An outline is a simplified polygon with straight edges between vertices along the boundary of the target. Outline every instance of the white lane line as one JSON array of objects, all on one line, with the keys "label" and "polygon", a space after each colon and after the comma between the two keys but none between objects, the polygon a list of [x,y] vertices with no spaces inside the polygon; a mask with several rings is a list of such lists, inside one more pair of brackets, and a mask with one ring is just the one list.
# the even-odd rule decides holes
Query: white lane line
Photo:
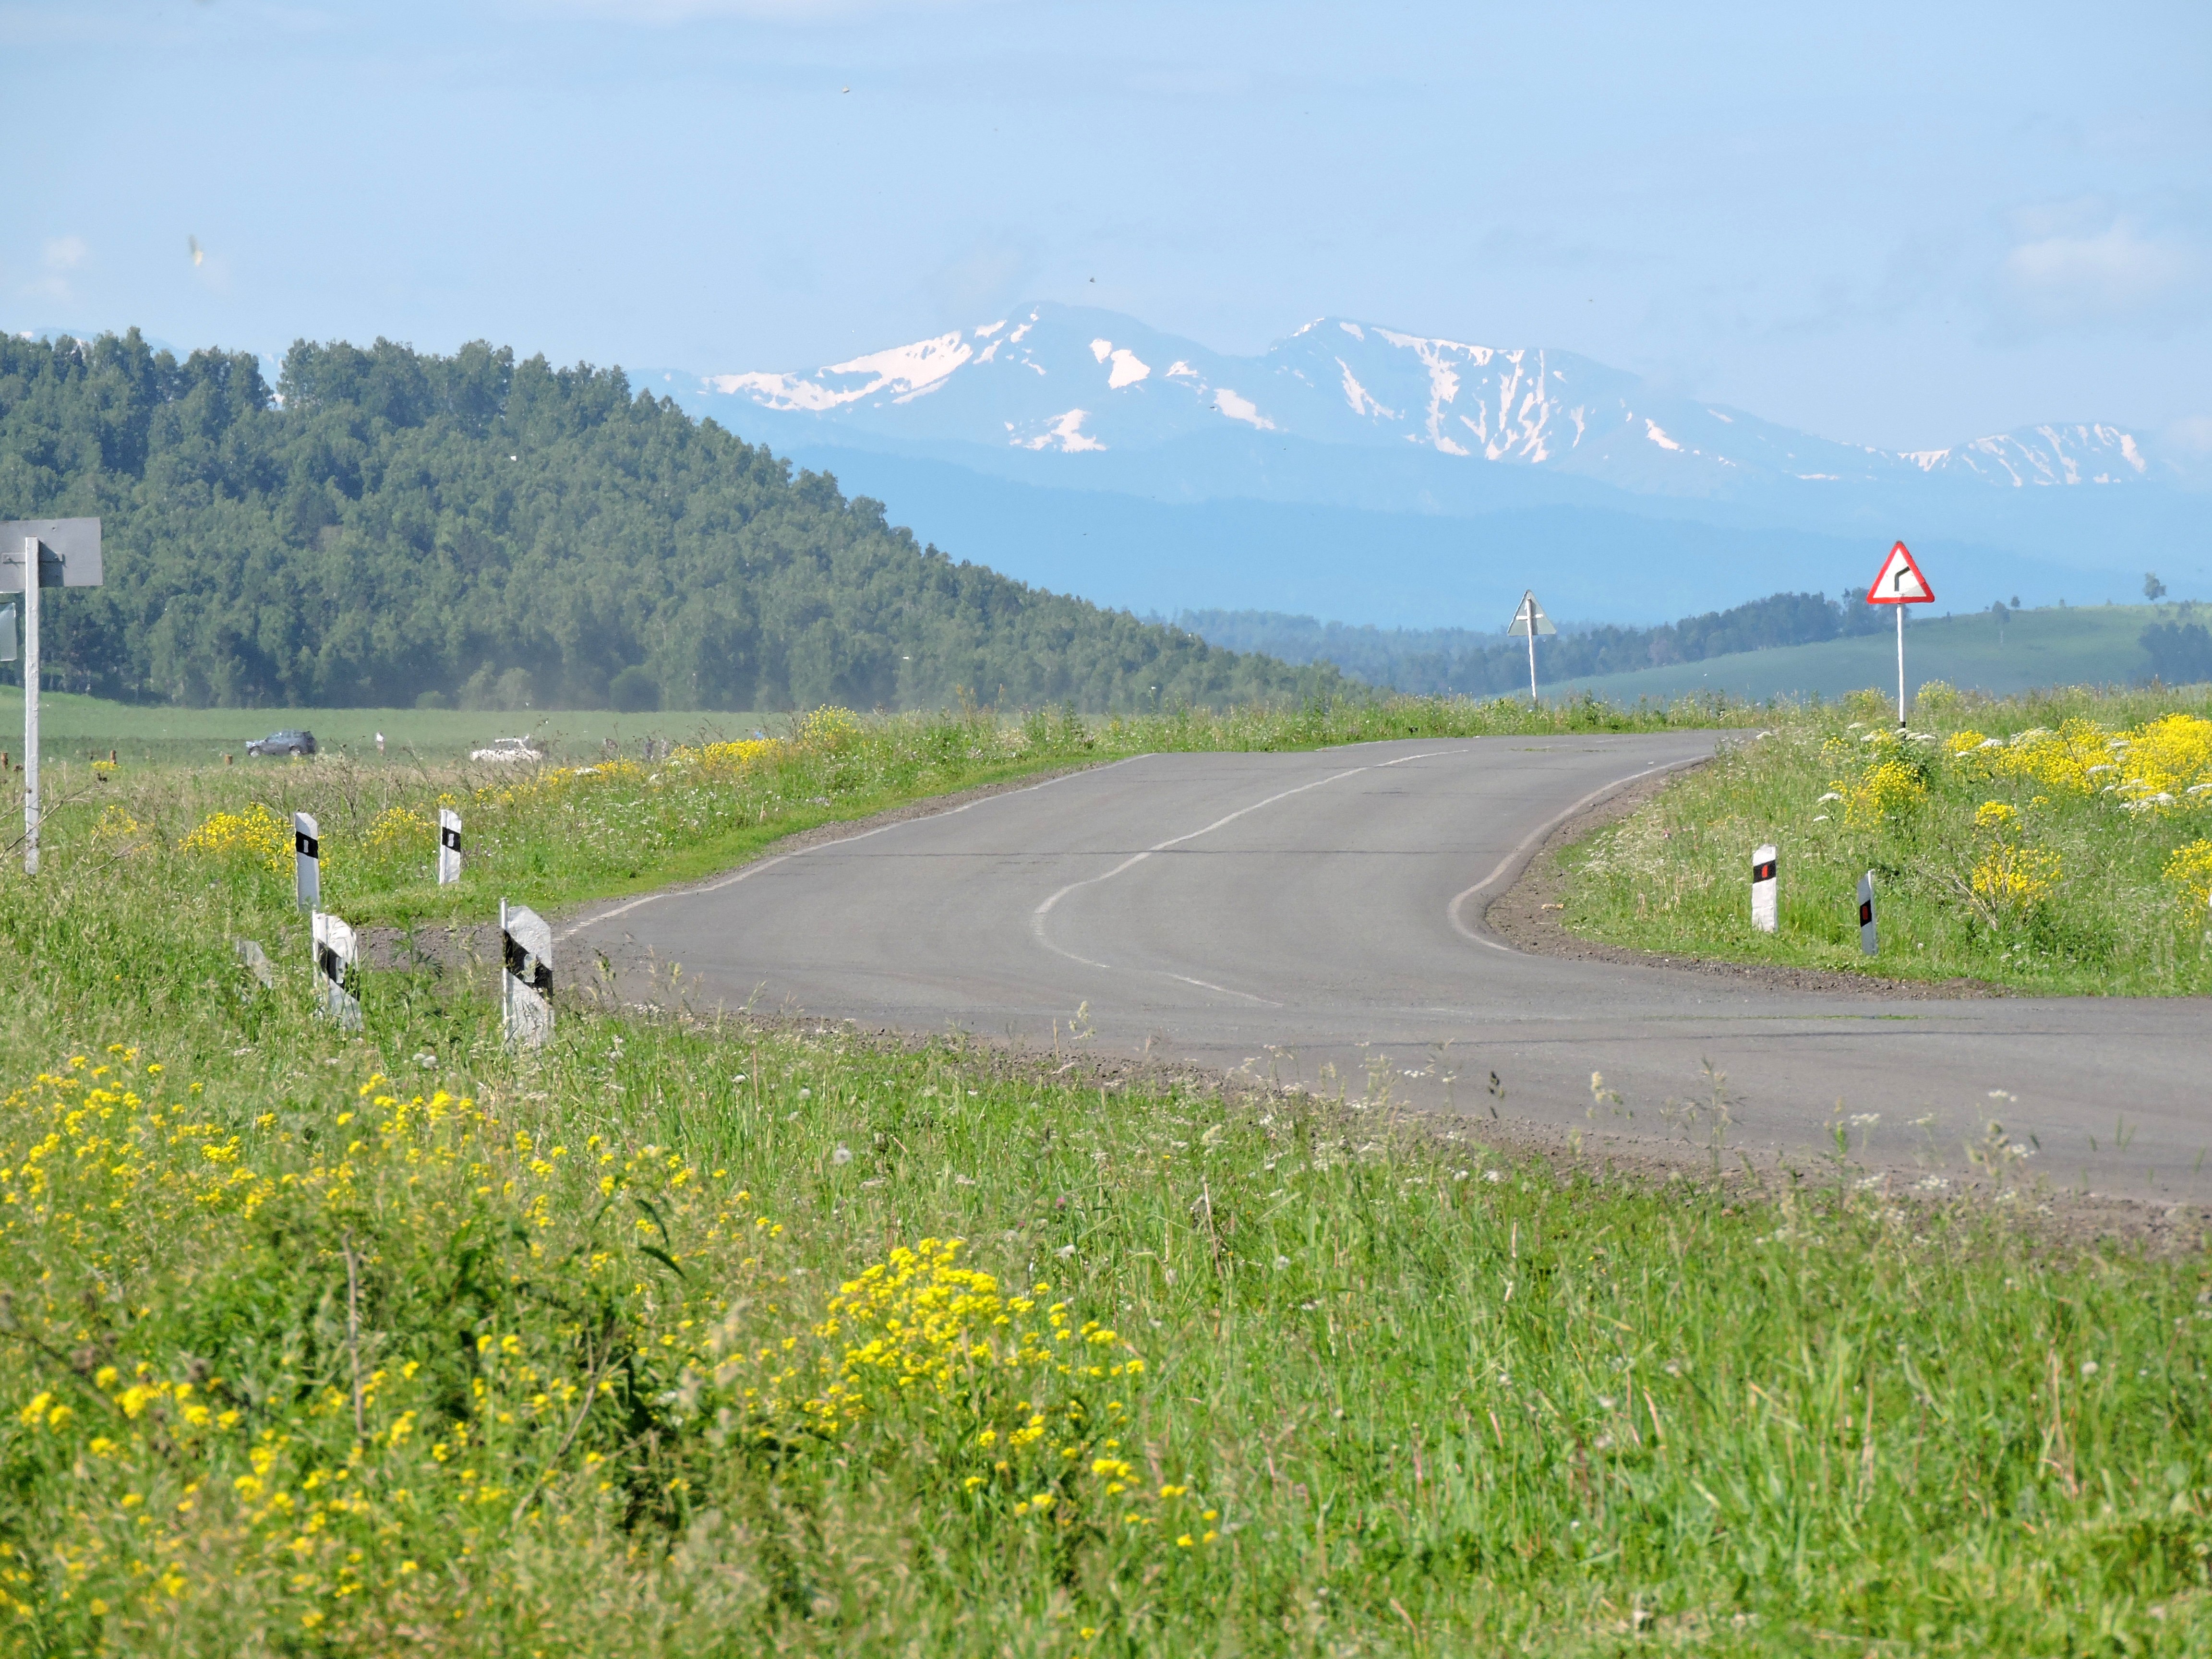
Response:
[{"label": "white lane line", "polygon": [[1486,878],[1456,895],[1447,906],[1447,917],[1455,929],[1468,939],[1507,954],[1522,953],[1467,924],[1461,913],[1465,902],[1493,884],[1562,823],[1621,788],[1650,775],[1699,763],[1711,757],[1695,757],[1656,765],[1599,787],[1532,831],[1503,858]]},{"label": "white lane line", "polygon": [[[1030,931],[1039,945],[1066,959],[1101,970],[1112,971],[1111,965],[1079,956],[1053,943],[1047,935],[1045,918],[1063,897],[1079,889],[1107,882],[1160,852],[1202,836],[1271,805],[1347,777],[1459,750],[1425,751],[1371,766],[1355,767],[1281,792],[1231,812],[1200,829],[1164,841],[1132,855],[1102,874],[1069,884],[1054,892],[1033,909]],[[1152,970],[1170,978],[1269,1007],[1280,1007],[1282,1004],[1166,970]]]},{"label": "white lane line", "polygon": [[1091,777],[1151,756],[1139,754],[1103,765],[1083,769],[1015,790],[1005,791],[937,812],[921,814],[831,841],[819,842],[749,865],[731,874],[700,886],[676,888],[645,895],[569,925],[556,937],[563,940],[588,927],[594,927],[641,907],[666,898],[703,896],[753,878],[784,862],[833,848],[847,846],[901,828],[959,814],[989,803],[1032,793],[1079,777]]}]

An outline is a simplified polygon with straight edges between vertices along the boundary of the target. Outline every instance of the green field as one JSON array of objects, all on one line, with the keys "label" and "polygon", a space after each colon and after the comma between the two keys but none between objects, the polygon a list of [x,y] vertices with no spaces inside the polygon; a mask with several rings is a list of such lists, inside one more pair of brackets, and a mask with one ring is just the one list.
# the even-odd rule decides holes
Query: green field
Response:
[{"label": "green field", "polygon": [[[123,761],[220,765],[226,753],[244,763],[244,744],[283,727],[303,727],[315,732],[319,750],[369,763],[377,760],[375,733],[384,732],[386,761],[451,762],[501,736],[536,736],[555,758],[597,758],[610,738],[626,753],[635,755],[645,738],[685,742],[750,737],[757,730],[774,735],[788,729],[791,717],[726,711],[630,714],[585,710],[507,712],[357,708],[224,708],[131,704],[47,690],[40,699],[41,757],[58,760],[105,759],[111,750]],[[0,687],[0,750],[20,755],[23,697],[20,687]]]},{"label": "green field", "polygon": [[[1938,679],[1957,687],[2005,695],[2057,685],[2133,684],[2148,673],[2148,659],[2137,640],[2145,627],[2173,615],[2141,605],[2015,611],[2002,628],[1989,612],[1948,617],[1908,615],[1905,633],[1908,686]],[[1779,696],[1833,698],[1857,690],[1896,686],[1894,635],[1884,633],[1735,654],[1626,673],[1588,677],[1545,686],[1545,696],[1560,696],[1585,692],[1620,702],[1712,693],[1760,702]]]},{"label": "green field", "polygon": [[[1987,1173],[2018,1203],[1935,1205],[1866,1176],[1844,1125],[1831,1161],[1763,1186],[1703,1121],[1676,1181],[1627,1179],[1600,1157],[1516,1155],[1488,1116],[1423,1124],[1368,1098],[1231,1097],[1203,1078],[1099,1079],[1077,1053],[1033,1057],[565,1001],[549,1048],[507,1049],[483,970],[368,973],[359,1034],[316,1017],[283,854],[244,817],[275,776],[363,823],[327,878],[366,898],[422,856],[421,778],[334,765],[122,769],[57,823],[38,878],[0,866],[0,1646],[6,1654],[708,1659],[769,1653],[1042,1659],[1151,1655],[2203,1654],[2212,1645],[2212,1334],[2200,1254],[2067,1243],[2002,1158]],[[582,891],[635,873],[604,848],[556,867],[549,842],[651,829],[651,859],[678,866],[741,818],[796,827],[894,787],[948,787],[994,763],[1176,746],[1278,747],[1429,730],[1583,729],[1607,711],[1411,701],[1328,711],[1010,728],[989,744],[981,716],[814,720],[775,753],[555,779],[576,815],[525,837],[494,799],[470,805],[506,875]],[[234,938],[271,945],[273,986],[239,968]]]}]

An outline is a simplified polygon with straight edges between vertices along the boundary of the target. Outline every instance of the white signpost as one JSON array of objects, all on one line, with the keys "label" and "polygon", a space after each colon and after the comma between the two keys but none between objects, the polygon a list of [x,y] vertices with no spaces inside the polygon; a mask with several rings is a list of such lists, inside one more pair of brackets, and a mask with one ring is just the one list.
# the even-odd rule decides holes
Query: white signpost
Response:
[{"label": "white signpost", "polygon": [[439,814],[439,844],[436,869],[437,881],[440,885],[457,884],[460,880],[462,864],[461,819],[456,809],[441,807]]},{"label": "white signpost", "polygon": [[0,592],[22,592],[24,708],[25,718],[24,867],[27,874],[36,874],[39,862],[41,812],[39,741],[40,589],[47,587],[100,586],[102,581],[100,520],[96,518],[0,521]]},{"label": "white signpost", "polygon": [[316,910],[311,914],[314,959],[322,994],[323,1012],[343,1030],[357,1030],[362,1028],[362,1011],[356,992],[358,947],[355,931],[339,917]]},{"label": "white signpost", "polygon": [[1771,844],[1759,847],[1754,852],[1752,876],[1752,919],[1754,928],[1771,934],[1778,930],[1778,848]]},{"label": "white signpost", "polygon": [[295,811],[293,822],[295,846],[295,895],[297,908],[313,912],[319,905],[319,831],[316,818],[304,811]]},{"label": "white signpost", "polygon": [[1528,641],[1528,650],[1532,705],[1537,701],[1537,690],[1534,640],[1538,635],[1554,635],[1558,630],[1536,600],[1532,590],[1527,590],[1508,631],[1508,637],[1526,636]]},{"label": "white signpost", "polygon": [[550,1001],[552,936],[550,924],[528,908],[501,902],[503,1033],[508,1042],[532,1047],[542,1046],[553,1034],[554,1015]]},{"label": "white signpost", "polygon": [[1933,589],[1904,543],[1895,543],[1867,595],[1867,603],[1896,606],[1899,726],[1901,732],[1906,726],[1907,708],[1904,647],[1904,605],[1934,602]]},{"label": "white signpost", "polygon": [[1873,872],[1869,870],[1862,876],[1857,888],[1860,944],[1863,953],[1870,957],[1878,954],[1878,945],[1873,880]]}]

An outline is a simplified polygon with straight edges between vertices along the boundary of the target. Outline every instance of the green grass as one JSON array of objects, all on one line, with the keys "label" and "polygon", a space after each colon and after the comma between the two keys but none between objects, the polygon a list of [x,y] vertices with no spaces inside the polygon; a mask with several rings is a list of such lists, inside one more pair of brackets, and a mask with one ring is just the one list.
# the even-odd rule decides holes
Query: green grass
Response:
[{"label": "green grass", "polygon": [[[479,711],[352,708],[216,708],[131,704],[48,690],[40,698],[42,758],[77,763],[115,752],[124,762],[219,766],[225,754],[252,766],[243,745],[282,728],[303,727],[315,732],[319,750],[368,765],[379,763],[375,733],[386,737],[383,764],[453,763],[498,737],[532,735],[555,757],[589,761],[611,739],[621,751],[636,757],[648,736],[662,742],[750,737],[753,732],[787,730],[791,717],[721,711],[619,714],[605,711]],[[0,686],[0,745],[20,757],[23,696],[19,686]]]},{"label": "green grass", "polygon": [[[2130,684],[2148,674],[2148,660],[2137,641],[2144,627],[2176,613],[2141,605],[2039,609],[2014,612],[2000,630],[1995,617],[1979,612],[1949,617],[1908,615],[1906,631],[1908,688],[1929,680],[2008,696],[2046,686]],[[1868,688],[1895,688],[1895,635],[1886,629],[1875,635],[1747,653],[1630,672],[1577,678],[1546,690],[1547,695],[1591,695],[1621,703],[1705,695],[1759,702],[1782,696],[1832,699]]]},{"label": "green grass", "polygon": [[[1929,687],[1915,708],[1915,727],[1927,741],[1893,742],[1893,704],[1876,695],[1784,714],[1767,733],[1672,783],[1650,805],[1568,854],[1565,924],[1585,937],[1650,950],[1922,979],[1966,976],[2052,994],[2203,994],[2211,990],[2212,790],[2191,795],[2189,786],[2212,781],[2212,700],[2204,690],[2118,692],[2074,690],[1996,701]],[[1765,842],[1779,849],[1779,927],[1770,935],[1751,927],[1748,878],[1753,850]],[[1855,885],[1867,870],[1875,872],[1881,951],[1872,959],[1860,954]],[[2178,714],[2160,738],[2126,743],[2119,735]],[[2159,781],[2140,788],[2130,780],[2148,771]]]},{"label": "green grass", "polygon": [[[295,810],[313,812],[322,832],[324,906],[356,923],[483,918],[502,896],[547,909],[703,876],[739,864],[785,836],[949,792],[1158,750],[1303,748],[1382,738],[1660,728],[1747,721],[1756,711],[1695,702],[1625,711],[1586,700],[1534,708],[1512,700],[1394,698],[1286,710],[1180,711],[1097,721],[1050,711],[1006,720],[986,712],[778,720],[779,738],[744,759],[694,748],[643,762],[635,750],[610,763],[586,749],[577,765],[538,768],[388,757],[381,765],[352,754],[225,767],[56,768],[48,779],[52,836],[83,837],[114,849],[182,847],[219,814],[237,818],[216,837],[230,850],[218,858],[274,896],[290,888],[289,821]],[[462,811],[466,853],[462,882],[442,890],[434,884],[435,822],[441,803]],[[0,820],[19,821],[21,774],[13,799],[0,787]]]},{"label": "green grass", "polygon": [[[532,1655],[1411,1653],[2201,1653],[2212,1640],[2212,1437],[2201,1262],[2059,1245],[1986,1212],[1918,1211],[1860,1185],[1847,1162],[1788,1191],[1685,1181],[1656,1190],[1502,1154],[1471,1124],[1425,1134],[1377,1102],[1224,1101],[1206,1087],[1108,1089],[942,1042],[921,1049],[569,1007],[545,1051],[505,1052],[485,985],[461,977],[373,975],[359,1039],[311,1018],[303,963],[264,992],[235,968],[227,940],[283,926],[288,898],[249,872],[156,846],[61,833],[38,880],[9,877],[0,927],[0,1645],[22,1654]],[[934,1251],[875,1313],[832,1310],[841,1285],[956,1237],[957,1279]]]}]

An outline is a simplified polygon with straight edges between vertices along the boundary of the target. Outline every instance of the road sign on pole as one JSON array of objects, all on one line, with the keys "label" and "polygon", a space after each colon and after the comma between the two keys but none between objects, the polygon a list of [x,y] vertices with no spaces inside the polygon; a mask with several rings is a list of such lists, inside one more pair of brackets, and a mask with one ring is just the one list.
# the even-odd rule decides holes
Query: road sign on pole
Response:
[{"label": "road sign on pole", "polygon": [[0,592],[23,592],[23,679],[25,693],[25,822],[24,866],[27,875],[37,873],[41,813],[39,742],[40,589],[47,587],[100,586],[102,581],[100,521],[98,518],[0,521]]},{"label": "road sign on pole", "polygon": [[1531,590],[1527,590],[1508,630],[1508,637],[1526,636],[1528,641],[1528,647],[1532,705],[1537,701],[1534,639],[1539,635],[1556,635],[1557,629],[1536,600]]},{"label": "road sign on pole", "polygon": [[460,878],[462,865],[461,819],[456,809],[441,807],[439,814],[439,844],[436,869],[437,881],[440,885],[457,884]]},{"label": "road sign on pole", "polygon": [[528,908],[501,902],[503,1030],[507,1041],[533,1047],[543,1045],[552,1036],[554,1016],[550,1001],[552,935],[550,924]]},{"label": "road sign on pole", "polygon": [[1934,602],[1935,597],[1932,587],[1904,543],[1895,543],[1867,595],[1867,603],[1896,605],[1899,726],[1901,731],[1905,726],[1907,713],[1903,637],[1905,605]]},{"label": "road sign on pole", "polygon": [[295,811],[293,821],[295,845],[295,901],[299,908],[315,911],[319,905],[319,831],[316,818],[304,811]]}]

